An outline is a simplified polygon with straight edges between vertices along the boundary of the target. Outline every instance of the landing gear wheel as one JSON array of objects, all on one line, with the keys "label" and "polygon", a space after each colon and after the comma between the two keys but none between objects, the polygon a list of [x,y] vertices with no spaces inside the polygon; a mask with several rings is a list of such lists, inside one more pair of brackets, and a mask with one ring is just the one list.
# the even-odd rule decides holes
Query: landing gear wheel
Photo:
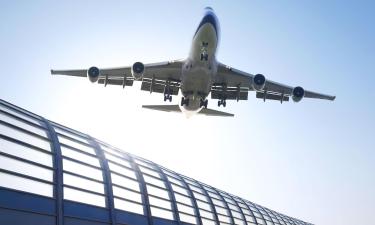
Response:
[{"label": "landing gear wheel", "polygon": [[200,58],[201,61],[208,61],[208,54],[201,53]]},{"label": "landing gear wheel", "polygon": [[218,106],[219,108],[222,104],[224,106],[222,107],[226,107],[226,100],[224,99],[222,99],[218,101]]},{"label": "landing gear wheel", "polygon": [[200,102],[200,107],[202,107],[207,108],[208,102],[208,100],[205,100],[201,99]]},{"label": "landing gear wheel", "polygon": [[170,95],[164,95],[164,101],[167,101],[167,99],[170,103],[172,100],[172,96]]},{"label": "landing gear wheel", "polygon": [[181,106],[185,106],[183,105],[188,106],[189,106],[189,99],[187,98],[182,97],[181,102]]},{"label": "landing gear wheel", "polygon": [[172,100],[172,98],[171,94],[168,98],[169,102],[173,101]]}]

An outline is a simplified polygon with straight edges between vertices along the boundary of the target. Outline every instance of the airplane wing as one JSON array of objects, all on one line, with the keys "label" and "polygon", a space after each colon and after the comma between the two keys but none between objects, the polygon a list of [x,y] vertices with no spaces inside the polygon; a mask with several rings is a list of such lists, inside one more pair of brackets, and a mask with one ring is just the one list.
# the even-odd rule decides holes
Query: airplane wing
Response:
[{"label": "airplane wing", "polygon": [[[153,92],[164,93],[166,85],[170,90],[170,95],[177,95],[179,90],[181,73],[181,69],[184,61],[178,60],[175,61],[170,61],[155,63],[148,64],[144,64],[144,69],[143,78],[139,80],[142,82],[141,89],[142,90]],[[99,69],[99,76],[97,80],[99,84],[109,85],[113,85],[132,86],[135,79],[134,78],[131,71],[132,67],[128,65],[127,67],[107,68]],[[51,75],[65,75],[79,77],[87,77],[88,69],[79,69],[77,70],[51,70]]]},{"label": "airplane wing", "polygon": [[[264,86],[261,90],[254,88],[254,79],[255,75],[227,66],[223,64],[219,63],[216,80],[212,88],[211,98],[215,99],[219,99],[223,98],[233,100],[248,100],[248,91],[256,91],[256,97],[266,100],[266,99],[275,100],[281,101],[281,102],[289,100],[289,97],[293,97],[293,90],[296,93],[301,90],[296,88],[266,79],[264,85]],[[310,98],[330,100],[333,101],[335,98],[335,96],[328,95],[310,91],[302,89],[304,99],[305,98]]]}]

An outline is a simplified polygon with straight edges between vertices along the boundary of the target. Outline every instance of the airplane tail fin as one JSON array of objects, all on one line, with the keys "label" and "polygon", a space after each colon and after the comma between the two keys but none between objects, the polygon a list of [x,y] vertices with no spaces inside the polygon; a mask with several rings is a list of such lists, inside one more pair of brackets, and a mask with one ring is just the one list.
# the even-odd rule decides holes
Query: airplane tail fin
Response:
[{"label": "airplane tail fin", "polygon": [[[142,108],[146,108],[148,109],[161,111],[168,112],[181,112],[179,105],[142,105]],[[229,113],[216,110],[203,108],[198,114],[200,114],[208,116],[215,116],[228,117],[232,117],[235,115]]]}]

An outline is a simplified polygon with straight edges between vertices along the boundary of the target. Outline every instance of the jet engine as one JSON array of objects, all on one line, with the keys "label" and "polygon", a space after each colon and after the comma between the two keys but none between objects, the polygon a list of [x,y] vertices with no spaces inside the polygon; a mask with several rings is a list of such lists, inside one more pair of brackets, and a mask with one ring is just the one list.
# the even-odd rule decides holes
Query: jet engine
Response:
[{"label": "jet engine", "polygon": [[256,74],[253,78],[253,80],[252,85],[255,90],[261,91],[265,87],[266,79],[264,75],[260,74]]},{"label": "jet engine", "polygon": [[294,88],[292,92],[292,98],[294,102],[298,102],[304,97],[305,93],[304,89],[302,87],[298,86]]},{"label": "jet engine", "polygon": [[134,77],[135,80],[138,80],[142,78],[145,70],[145,67],[143,63],[139,62],[135,62],[131,68],[131,72],[133,77]]},{"label": "jet engine", "polygon": [[92,66],[94,67],[90,67],[87,72],[87,76],[92,83],[98,82],[96,81],[98,80],[100,75],[100,71],[99,68]]}]

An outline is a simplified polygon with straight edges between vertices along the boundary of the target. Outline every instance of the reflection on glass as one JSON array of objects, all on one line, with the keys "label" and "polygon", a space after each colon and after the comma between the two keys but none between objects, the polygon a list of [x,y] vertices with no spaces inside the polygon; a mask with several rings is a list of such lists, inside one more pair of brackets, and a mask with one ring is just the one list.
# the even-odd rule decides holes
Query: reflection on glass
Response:
[{"label": "reflection on glass", "polygon": [[0,103],[0,108],[1,110],[11,114],[16,115],[16,116],[33,123],[41,126],[44,126],[44,123],[37,119],[33,117],[30,117],[17,111],[4,106],[1,104]]},{"label": "reflection on glass", "polygon": [[150,205],[152,205],[168,209],[172,210],[171,206],[171,202],[157,198],[152,196],[147,196],[149,197],[149,201]]},{"label": "reflection on glass", "polygon": [[53,180],[53,171],[49,169],[44,168],[28,163],[17,160],[0,155],[0,168],[6,170],[18,173],[23,174],[41,179],[52,182]]},{"label": "reflection on glass", "polygon": [[219,221],[227,223],[230,223],[231,221],[229,217],[218,214],[218,217]]},{"label": "reflection on glass", "polygon": [[118,197],[120,197],[126,199],[127,199],[141,203],[142,203],[142,197],[140,193],[136,193],[136,192],[125,189],[115,186],[113,186],[113,194]]},{"label": "reflection on glass", "polygon": [[192,224],[197,224],[197,220],[196,217],[190,215],[182,214],[184,213],[179,213],[179,217],[181,221]]},{"label": "reflection on glass", "polygon": [[84,143],[90,144],[88,140],[81,136],[70,132],[66,130],[55,126],[54,128],[55,132],[57,132],[64,135],[76,140],[78,140]]},{"label": "reflection on glass", "polygon": [[147,191],[147,193],[153,195],[167,199],[169,199],[169,193],[165,190],[151,186],[152,185],[146,185]]},{"label": "reflection on glass", "polygon": [[90,154],[95,155],[95,150],[91,147],[85,145],[69,139],[60,135],[58,135],[59,142],[75,148],[86,152]]},{"label": "reflection on glass", "polygon": [[144,212],[143,205],[142,205],[128,201],[123,200],[116,198],[114,198],[114,204],[115,208],[130,212],[136,213],[138,214],[142,214],[143,216]]},{"label": "reflection on glass", "polygon": [[113,149],[104,145],[100,145],[101,149],[112,154],[125,159],[128,160],[129,160],[129,159],[125,153],[121,153],[116,150]]},{"label": "reflection on glass", "polygon": [[154,207],[151,206],[150,209],[151,207],[151,212],[152,216],[168,219],[170,220],[174,220],[173,213],[171,211],[167,210],[165,210]]},{"label": "reflection on glass", "polygon": [[213,213],[205,211],[206,210],[201,210],[200,208],[199,212],[201,217],[203,217],[209,219],[214,219],[214,217]]},{"label": "reflection on glass", "polygon": [[103,181],[102,172],[101,170],[90,167],[76,162],[71,161],[67,159],[63,159],[63,169],[64,171],[68,171],[73,173],[88,177],[101,181]]},{"label": "reflection on glass", "polygon": [[67,157],[71,158],[87,163],[97,167],[100,167],[100,164],[98,159],[94,157],[81,153],[75,150],[73,150],[67,147],[63,146],[61,146],[62,155]]},{"label": "reflection on glass", "polygon": [[38,128],[36,126],[30,125],[15,118],[7,115],[1,112],[0,113],[0,120],[2,120],[13,125],[24,129],[39,135],[44,137],[48,138],[48,136],[45,129]]},{"label": "reflection on glass", "polygon": [[177,203],[177,207],[178,211],[186,213],[193,215],[195,214],[194,208],[187,206]]},{"label": "reflection on glass", "polygon": [[53,197],[53,187],[52,185],[40,182],[25,178],[20,177],[2,172],[0,172],[0,186],[7,188],[23,191],[32,193],[49,197]]},{"label": "reflection on glass", "polygon": [[64,184],[65,184],[83,189],[88,190],[99,193],[104,194],[104,186],[102,183],[96,182],[89,180],[76,176],[70,174],[64,173],[63,176],[63,180]]},{"label": "reflection on glass", "polygon": [[204,209],[210,211],[212,211],[211,206],[207,203],[201,201],[197,201],[197,204],[199,208]]},{"label": "reflection on glass", "polygon": [[181,187],[174,184],[171,184],[173,191],[176,192],[186,195],[189,195],[189,193],[186,189]]},{"label": "reflection on glass", "polygon": [[144,175],[143,173],[143,177],[146,183],[148,183],[161,187],[165,188],[165,186],[164,182],[160,180],[153,177],[151,177],[147,175]]},{"label": "reflection on glass", "polygon": [[188,197],[175,193],[174,196],[175,194],[175,198],[177,202],[183,203],[188,205],[192,205],[191,199]]},{"label": "reflection on glass", "polygon": [[161,178],[159,173],[155,171],[148,168],[147,168],[140,166],[139,167],[142,173],[148,174],[155,177]]},{"label": "reflection on glass", "polygon": [[216,225],[214,221],[206,219],[202,219],[202,225]]},{"label": "reflection on glass", "polygon": [[0,125],[0,134],[13,138],[32,145],[48,151],[51,151],[51,146],[49,142],[43,139],[36,137],[33,136],[26,133],[1,124]]},{"label": "reflection on glass", "polygon": [[65,186],[63,190],[64,194],[64,199],[65,199],[73,201],[80,202],[84,203],[98,206],[102,207],[106,207],[105,198],[106,197],[98,195],[70,188],[66,187]]},{"label": "reflection on glass", "polygon": [[0,152],[2,152],[15,156],[22,158],[42,164],[51,167],[53,166],[52,161],[52,155],[35,150],[16,143],[0,138]]},{"label": "reflection on glass", "polygon": [[130,162],[126,160],[112,155],[105,152],[104,154],[106,159],[119,164],[126,167],[131,168],[131,166]]},{"label": "reflection on glass", "polygon": [[130,169],[117,165],[111,162],[108,162],[108,163],[110,170],[118,173],[122,175],[124,175],[131,178],[136,179],[136,175],[134,171]]},{"label": "reflection on glass", "polygon": [[138,182],[125,177],[123,177],[113,173],[111,173],[111,175],[112,183],[116,184],[120,186],[125,187],[130,189],[135,190],[139,192],[140,190],[139,184]]}]

